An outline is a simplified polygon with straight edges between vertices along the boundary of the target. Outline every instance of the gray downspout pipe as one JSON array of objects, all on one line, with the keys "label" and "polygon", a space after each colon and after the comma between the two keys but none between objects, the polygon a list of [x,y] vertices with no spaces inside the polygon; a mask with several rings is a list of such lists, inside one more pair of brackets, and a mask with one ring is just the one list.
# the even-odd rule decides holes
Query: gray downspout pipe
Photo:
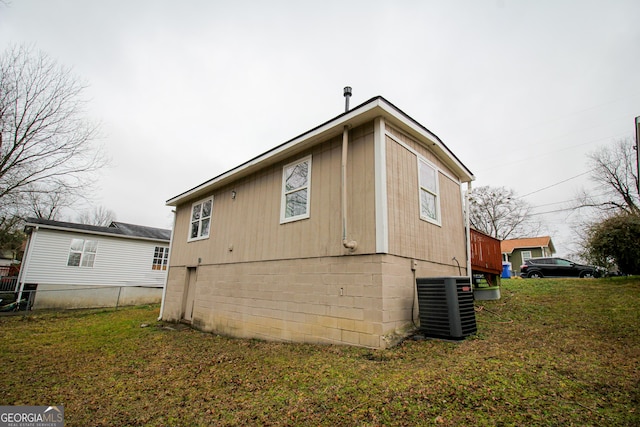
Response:
[{"label": "gray downspout pipe", "polygon": [[[165,282],[163,288],[160,311],[159,314],[158,321],[162,320],[164,307],[165,303],[166,293],[168,281],[168,277],[170,266],[168,266],[167,273],[165,277]],[[174,240],[174,236],[176,225],[176,219],[177,215],[175,210],[172,210],[173,214],[173,227],[171,233],[170,241],[169,246],[169,264],[171,264],[172,248]]]},{"label": "gray downspout pipe", "polygon": [[353,240],[349,241],[347,237],[348,226],[347,219],[347,163],[349,131],[347,126],[345,124],[343,131],[342,154],[342,159],[341,168],[342,172],[341,176],[342,186],[341,192],[342,194],[342,199],[341,203],[342,207],[342,242],[343,246],[353,252],[357,247],[357,242]]}]

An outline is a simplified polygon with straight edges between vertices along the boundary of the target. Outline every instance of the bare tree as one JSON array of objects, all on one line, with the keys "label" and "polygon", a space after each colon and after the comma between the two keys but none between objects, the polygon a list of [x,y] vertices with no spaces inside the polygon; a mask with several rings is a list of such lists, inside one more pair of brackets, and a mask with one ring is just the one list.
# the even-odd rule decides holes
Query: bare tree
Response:
[{"label": "bare tree", "polygon": [[45,191],[33,185],[30,190],[25,195],[24,201],[27,206],[24,209],[25,215],[32,216],[39,218],[53,220],[60,220],[61,211],[65,208],[69,208],[79,198],[73,193],[64,188]]},{"label": "bare tree", "polygon": [[77,221],[82,224],[102,226],[109,226],[112,221],[116,220],[116,216],[114,212],[102,206],[97,206],[99,207],[94,207],[90,210],[84,212],[78,216]]},{"label": "bare tree", "polygon": [[470,203],[470,209],[469,216],[471,225],[479,231],[501,240],[510,238],[529,237],[537,235],[540,231],[541,224],[532,219],[531,213],[532,209],[526,201],[517,198],[513,190],[502,187],[483,186],[472,190],[469,197]]},{"label": "bare tree", "polygon": [[632,259],[636,251],[636,247],[640,239],[637,226],[640,215],[640,195],[638,191],[638,177],[634,144],[631,138],[624,138],[616,141],[610,146],[601,147],[588,155],[588,163],[591,169],[590,180],[596,184],[592,191],[580,190],[575,208],[592,208],[583,210],[587,218],[579,224],[576,241],[581,245],[581,256],[590,262],[610,268],[613,261],[621,271],[628,272],[637,271],[637,265],[627,259],[630,253]]},{"label": "bare tree", "polygon": [[5,51],[0,58],[0,206],[24,207],[24,200],[35,191],[42,193],[53,191],[71,193],[85,191],[92,182],[92,173],[106,164],[101,148],[93,144],[98,127],[84,117],[84,101],[81,96],[85,88],[68,68],[60,66],[43,52],[34,53],[29,47],[14,47]]},{"label": "bare tree", "polygon": [[638,176],[636,169],[636,154],[633,148],[634,144],[630,138],[617,140],[613,145],[602,147],[588,155],[588,163],[592,171],[590,179],[597,184],[595,190],[589,193],[583,189],[579,195],[578,208],[589,207],[594,208],[603,213],[605,217],[622,213],[640,215],[640,196],[638,192]]}]

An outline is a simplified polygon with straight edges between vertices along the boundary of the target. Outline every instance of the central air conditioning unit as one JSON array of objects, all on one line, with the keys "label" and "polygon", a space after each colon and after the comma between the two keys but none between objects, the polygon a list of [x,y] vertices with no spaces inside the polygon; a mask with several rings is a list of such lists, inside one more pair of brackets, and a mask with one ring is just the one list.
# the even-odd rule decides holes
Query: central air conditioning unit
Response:
[{"label": "central air conditioning unit", "polygon": [[417,278],[416,281],[419,311],[420,330],[426,337],[460,340],[477,332],[473,292],[469,277],[431,277],[429,278]]}]

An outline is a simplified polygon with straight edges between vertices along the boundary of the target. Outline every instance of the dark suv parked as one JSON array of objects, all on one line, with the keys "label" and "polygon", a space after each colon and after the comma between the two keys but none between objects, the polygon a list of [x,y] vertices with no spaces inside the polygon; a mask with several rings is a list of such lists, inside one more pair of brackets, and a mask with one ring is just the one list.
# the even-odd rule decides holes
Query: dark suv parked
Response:
[{"label": "dark suv parked", "polygon": [[520,276],[524,278],[559,277],[578,277],[582,278],[591,277],[599,277],[600,273],[597,267],[578,264],[568,260],[560,258],[532,258],[527,260],[520,268],[521,269]]}]

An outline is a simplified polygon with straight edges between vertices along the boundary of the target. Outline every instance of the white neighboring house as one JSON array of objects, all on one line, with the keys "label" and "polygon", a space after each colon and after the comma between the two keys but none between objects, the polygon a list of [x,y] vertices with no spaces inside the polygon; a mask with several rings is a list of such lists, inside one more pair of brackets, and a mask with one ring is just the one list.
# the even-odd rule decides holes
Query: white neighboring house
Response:
[{"label": "white neighboring house", "polygon": [[128,224],[114,221],[107,227],[29,218],[25,226],[25,231],[29,237],[18,279],[18,291],[21,298],[29,298],[33,309],[54,308],[83,308],[160,303],[167,273],[171,230]]}]

